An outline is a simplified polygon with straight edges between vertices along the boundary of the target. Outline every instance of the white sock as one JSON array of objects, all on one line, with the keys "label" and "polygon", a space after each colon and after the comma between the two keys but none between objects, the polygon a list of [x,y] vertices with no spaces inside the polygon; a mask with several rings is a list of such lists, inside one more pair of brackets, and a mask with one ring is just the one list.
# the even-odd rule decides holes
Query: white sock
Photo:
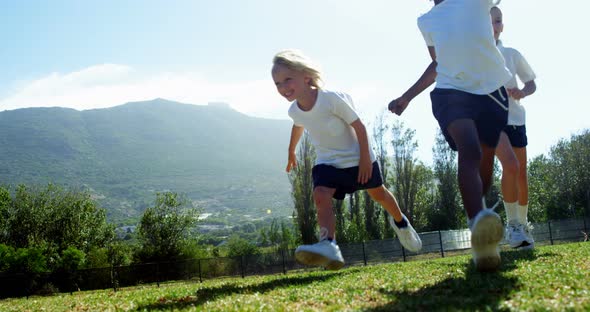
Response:
[{"label": "white sock", "polygon": [[517,209],[518,219],[521,224],[527,224],[528,222],[528,204],[526,205],[518,205],[518,211]]},{"label": "white sock", "polygon": [[504,201],[504,206],[506,210],[507,222],[507,223],[516,222],[520,222],[518,211],[518,202],[508,203]]}]

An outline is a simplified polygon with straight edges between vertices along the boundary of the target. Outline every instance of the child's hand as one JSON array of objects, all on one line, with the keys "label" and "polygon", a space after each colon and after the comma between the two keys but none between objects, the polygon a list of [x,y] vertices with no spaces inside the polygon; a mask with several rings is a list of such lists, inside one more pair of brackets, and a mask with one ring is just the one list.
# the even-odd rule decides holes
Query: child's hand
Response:
[{"label": "child's hand", "polygon": [[391,112],[397,114],[398,116],[402,114],[409,104],[409,101],[407,100],[402,96],[394,100],[389,103],[388,108]]},{"label": "child's hand", "polygon": [[291,170],[292,169],[297,166],[297,158],[295,152],[289,152],[287,168],[286,166],[286,171],[288,174]]},{"label": "child's hand", "polygon": [[370,160],[371,159],[361,157],[360,161],[359,162],[359,171],[357,181],[360,184],[366,184],[370,179],[372,175],[372,164]]},{"label": "child's hand", "polygon": [[526,96],[524,92],[521,90],[517,88],[507,88],[508,95],[516,100],[519,100],[525,97]]}]

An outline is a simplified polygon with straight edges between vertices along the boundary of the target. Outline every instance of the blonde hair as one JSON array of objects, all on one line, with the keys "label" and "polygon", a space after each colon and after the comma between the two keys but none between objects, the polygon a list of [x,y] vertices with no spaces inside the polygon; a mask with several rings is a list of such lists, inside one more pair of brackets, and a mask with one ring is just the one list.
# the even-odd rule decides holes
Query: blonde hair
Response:
[{"label": "blonde hair", "polygon": [[321,87],[323,84],[322,74],[320,69],[318,65],[313,62],[299,50],[289,49],[278,52],[273,59],[273,66],[281,65],[286,67],[292,70],[303,72],[311,77],[311,86],[321,89]]}]

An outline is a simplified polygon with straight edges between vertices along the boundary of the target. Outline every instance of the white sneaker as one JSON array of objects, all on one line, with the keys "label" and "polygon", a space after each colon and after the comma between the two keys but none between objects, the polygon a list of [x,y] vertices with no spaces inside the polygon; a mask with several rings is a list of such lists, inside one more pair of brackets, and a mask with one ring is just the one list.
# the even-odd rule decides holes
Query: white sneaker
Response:
[{"label": "white sneaker", "polygon": [[414,229],[404,214],[401,215],[407,221],[407,226],[402,228],[398,228],[391,214],[388,219],[390,224],[393,228],[399,239],[404,248],[405,248],[412,252],[418,252],[422,247],[422,242],[419,236]]},{"label": "white sneaker", "polygon": [[316,266],[323,266],[329,270],[338,270],[344,266],[344,260],[338,245],[335,244],[326,239],[311,245],[300,245],[295,251],[295,257],[298,262],[305,265]]},{"label": "white sneaker", "polygon": [[501,260],[499,249],[499,244],[503,237],[504,233],[503,225],[500,216],[491,209],[484,208],[473,220],[471,228],[471,244],[473,256],[473,260],[478,271],[494,271],[499,267]]},{"label": "white sneaker", "polygon": [[520,246],[517,247],[518,250],[526,250],[533,249],[534,247],[534,240],[531,231],[533,229],[532,224],[528,223],[526,224],[522,224],[522,230],[524,234],[525,240],[521,242]]},{"label": "white sneaker", "polygon": [[516,221],[510,221],[506,229],[507,233],[507,241],[510,247],[515,248],[522,248],[527,247],[535,243],[534,242],[527,226]]}]

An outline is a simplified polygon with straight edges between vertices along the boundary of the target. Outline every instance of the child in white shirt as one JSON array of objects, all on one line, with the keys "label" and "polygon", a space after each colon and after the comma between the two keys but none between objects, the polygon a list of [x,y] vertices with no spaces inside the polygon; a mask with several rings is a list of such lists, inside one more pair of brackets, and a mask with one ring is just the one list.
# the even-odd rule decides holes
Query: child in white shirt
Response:
[{"label": "child in white shirt", "polygon": [[492,180],[494,153],[501,132],[506,124],[508,115],[508,96],[503,86],[511,77],[500,52],[495,45],[489,11],[494,4],[492,0],[435,0],[435,6],[428,12],[418,18],[418,25],[426,42],[432,61],[417,82],[400,97],[389,104],[389,110],[399,115],[405,110],[412,99],[436,81],[436,86],[431,95],[433,113],[450,147],[458,152],[458,177],[459,187],[472,234],[471,239],[474,263],[479,271],[493,271],[499,267],[501,260],[499,250],[499,243],[503,237],[503,228],[501,218],[493,211],[484,207],[482,197],[490,188]]}]

